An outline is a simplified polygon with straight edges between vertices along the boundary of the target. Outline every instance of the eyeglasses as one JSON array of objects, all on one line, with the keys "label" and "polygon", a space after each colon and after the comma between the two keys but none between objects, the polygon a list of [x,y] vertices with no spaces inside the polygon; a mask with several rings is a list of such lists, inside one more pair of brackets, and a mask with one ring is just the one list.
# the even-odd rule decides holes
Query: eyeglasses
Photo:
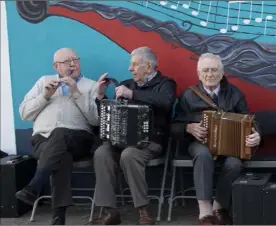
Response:
[{"label": "eyeglasses", "polygon": [[210,71],[213,73],[218,73],[219,72],[219,68],[203,68],[201,71],[204,73],[208,73]]},{"label": "eyeglasses", "polygon": [[73,58],[73,59],[62,61],[64,62],[57,62],[55,63],[59,63],[67,65],[70,65],[72,62],[77,63],[79,62],[80,58]]}]

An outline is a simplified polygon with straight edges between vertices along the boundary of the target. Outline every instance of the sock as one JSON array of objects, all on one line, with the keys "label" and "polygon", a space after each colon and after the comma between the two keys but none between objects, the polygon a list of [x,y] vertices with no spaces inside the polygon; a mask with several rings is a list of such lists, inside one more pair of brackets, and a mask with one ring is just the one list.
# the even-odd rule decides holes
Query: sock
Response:
[{"label": "sock", "polygon": [[198,200],[199,206],[200,215],[199,213],[199,219],[201,219],[206,216],[209,215],[213,215],[212,206],[210,201],[204,200]]},{"label": "sock", "polygon": [[50,174],[51,176],[51,171],[47,169],[44,169],[40,168],[42,169],[37,169],[35,174],[33,178],[29,184],[28,187],[30,187],[32,190],[33,191],[37,193],[41,193],[40,192],[44,185],[47,180],[49,180]]},{"label": "sock", "polygon": [[213,211],[217,210],[222,208],[220,204],[215,200],[214,199],[213,206]]}]

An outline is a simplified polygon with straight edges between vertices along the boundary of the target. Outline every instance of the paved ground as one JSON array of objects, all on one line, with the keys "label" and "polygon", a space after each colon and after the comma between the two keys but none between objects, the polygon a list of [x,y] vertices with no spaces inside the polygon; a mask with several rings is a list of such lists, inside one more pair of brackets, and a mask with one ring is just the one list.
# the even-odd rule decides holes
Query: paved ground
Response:
[{"label": "paved ground", "polygon": [[[172,220],[171,222],[167,222],[168,207],[166,203],[163,208],[162,217],[162,221],[157,223],[163,225],[167,224],[174,225],[194,225],[198,224],[197,215],[197,206],[194,200],[188,201],[186,207],[177,206],[173,208]],[[35,216],[35,222],[30,222],[29,219],[31,214],[30,212],[24,215],[19,218],[5,218],[1,219],[1,224],[10,225],[45,225],[50,224],[51,214],[51,209],[49,204],[44,204],[43,206],[39,207]],[[86,205],[81,206],[74,206],[69,209],[68,208],[66,225],[84,225],[88,223],[90,211],[89,207]],[[137,211],[133,208],[131,204],[126,204],[125,206],[121,206],[119,210],[122,220],[122,224],[126,225],[130,225],[137,224],[138,216]],[[157,211],[157,205],[152,203],[150,206],[153,210],[154,216]],[[99,209],[96,209],[95,217],[97,214]]]}]

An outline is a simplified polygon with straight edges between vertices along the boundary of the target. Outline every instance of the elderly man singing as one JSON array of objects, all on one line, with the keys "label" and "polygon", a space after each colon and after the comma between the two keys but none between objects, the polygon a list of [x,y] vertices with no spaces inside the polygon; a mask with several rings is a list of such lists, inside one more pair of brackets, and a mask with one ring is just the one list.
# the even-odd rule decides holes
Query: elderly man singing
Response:
[{"label": "elderly man singing", "polygon": [[97,82],[84,77],[81,73],[80,66],[80,59],[72,49],[68,48],[61,48],[54,54],[53,65],[58,74],[52,75],[42,76],[27,94],[20,106],[20,115],[23,120],[34,121],[32,141],[33,152],[35,157],[39,160],[36,172],[33,178],[25,188],[16,193],[16,197],[28,204],[32,206],[46,181],[52,176],[52,204],[54,211],[52,224],[65,224],[65,213],[66,207],[72,205],[71,184],[71,173],[73,161],[88,155],[91,150],[93,142],[93,135],[91,125],[98,126],[98,110],[96,101],[98,86]]},{"label": "elderly man singing", "polygon": [[[223,164],[222,170],[216,188],[216,195],[212,207],[211,202],[213,195],[213,185],[214,161],[207,146],[202,143],[207,134],[207,130],[201,125],[201,112],[210,108],[208,104],[199,97],[193,93],[192,89],[186,89],[182,95],[176,107],[176,111],[174,121],[172,127],[172,131],[175,136],[182,140],[186,137],[189,143],[188,151],[193,158],[194,172],[194,181],[197,199],[199,204],[199,219],[201,225],[226,224],[232,224],[232,220],[228,212],[228,207],[230,206],[232,182],[239,176],[244,165],[240,159],[233,157],[219,157]],[[197,69],[200,82],[197,86],[200,90],[211,97],[213,101],[222,109],[227,112],[242,113],[246,114],[250,112],[243,93],[235,86],[229,83],[223,75],[223,65],[219,56],[210,53],[206,53],[200,56]],[[252,134],[247,137],[245,141],[246,146],[250,147],[259,146],[261,139],[260,134],[252,127]]]},{"label": "elderly man singing", "polygon": [[[116,176],[120,166],[129,185],[135,208],[137,208],[140,216],[139,221],[139,225],[147,225],[154,224],[151,213],[147,206],[148,202],[147,193],[147,185],[145,177],[145,171],[148,161],[159,156],[167,142],[168,134],[170,125],[171,113],[175,99],[176,85],[174,81],[162,75],[157,69],[157,57],[149,47],[142,47],[132,51],[129,69],[134,78],[122,82],[120,86],[116,87],[116,98],[123,98],[135,101],[139,101],[151,105],[154,113],[155,121],[154,130],[155,128],[155,135],[147,147],[143,148],[128,147],[123,150],[115,151],[115,148],[110,143],[106,142],[95,151],[94,160],[94,164],[96,176],[96,194],[95,199],[96,205],[103,208],[103,212],[99,219],[97,219],[91,224],[111,225],[120,224],[121,220],[119,214],[116,209],[116,197],[115,193],[116,181]],[[104,93],[106,86],[105,78],[100,78],[103,80],[99,82],[99,91],[102,95],[98,95],[98,99],[104,98]]]}]

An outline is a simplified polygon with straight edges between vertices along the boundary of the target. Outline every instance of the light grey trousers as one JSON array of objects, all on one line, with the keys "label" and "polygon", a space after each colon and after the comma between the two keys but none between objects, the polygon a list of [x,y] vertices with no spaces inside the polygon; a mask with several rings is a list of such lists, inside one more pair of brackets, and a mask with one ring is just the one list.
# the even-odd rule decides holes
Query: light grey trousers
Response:
[{"label": "light grey trousers", "polygon": [[[197,200],[212,200],[213,194],[213,183],[214,165],[214,161],[207,146],[197,141],[193,141],[190,145],[188,150],[191,156],[193,156],[194,174],[194,181],[196,192]],[[241,160],[234,157],[225,157],[220,175],[217,182],[216,189],[215,200],[224,208],[228,208],[230,204],[232,191],[232,184],[234,181],[240,174],[243,168],[243,164]]]},{"label": "light grey trousers", "polygon": [[96,177],[96,187],[95,200],[96,206],[116,208],[116,196],[115,192],[118,172],[119,172],[120,166],[128,183],[133,200],[135,209],[148,204],[148,200],[147,195],[148,190],[146,181],[145,172],[146,167],[149,160],[159,157],[157,156],[161,153],[162,147],[158,144],[154,143],[150,143],[146,148],[142,149],[131,147],[125,148],[121,153],[115,152],[113,148],[110,143],[105,142],[94,152],[94,165]]}]

